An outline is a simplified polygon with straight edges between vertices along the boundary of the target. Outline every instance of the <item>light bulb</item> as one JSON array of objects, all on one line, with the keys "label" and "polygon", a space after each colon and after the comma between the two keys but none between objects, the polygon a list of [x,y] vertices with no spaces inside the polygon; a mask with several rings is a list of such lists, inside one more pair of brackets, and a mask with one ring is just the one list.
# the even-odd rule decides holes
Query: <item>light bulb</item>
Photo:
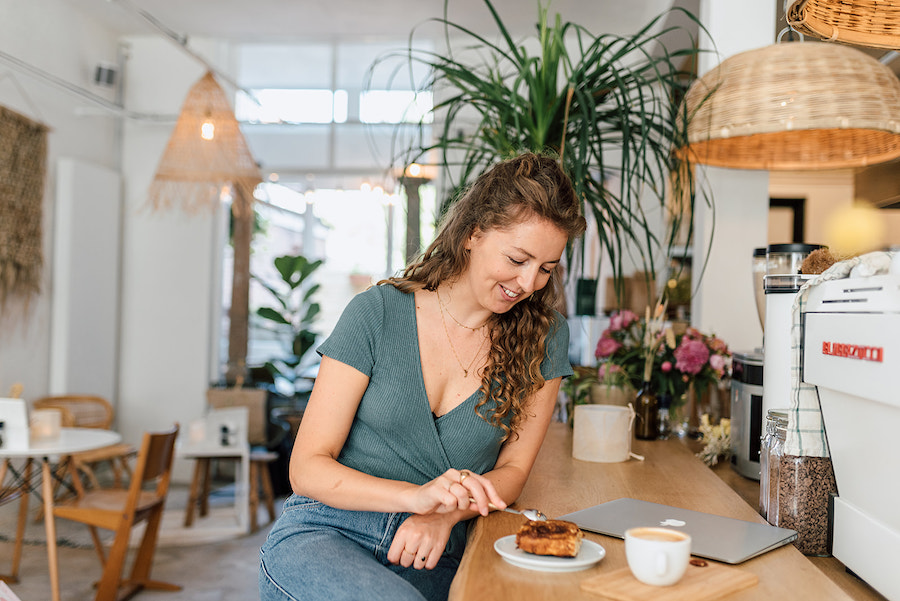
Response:
[{"label": "light bulb", "polygon": [[212,122],[207,120],[201,126],[201,138],[205,140],[210,141],[214,139],[215,133],[215,126]]}]

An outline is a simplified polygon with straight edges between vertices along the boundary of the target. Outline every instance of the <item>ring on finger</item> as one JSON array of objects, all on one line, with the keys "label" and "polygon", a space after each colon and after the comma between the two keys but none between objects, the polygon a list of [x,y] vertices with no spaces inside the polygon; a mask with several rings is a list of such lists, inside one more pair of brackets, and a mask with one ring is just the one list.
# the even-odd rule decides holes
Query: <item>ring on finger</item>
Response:
[{"label": "ring on finger", "polygon": [[405,553],[415,555],[416,553],[408,550],[404,548],[402,552],[403,553]]},{"label": "ring on finger", "polygon": [[471,475],[469,471],[467,470],[462,470],[460,473],[460,478],[458,483],[463,484],[464,480]]},{"label": "ring on finger", "polygon": [[420,559],[423,563],[426,562],[427,558],[427,557],[422,556],[424,557],[420,557]]}]

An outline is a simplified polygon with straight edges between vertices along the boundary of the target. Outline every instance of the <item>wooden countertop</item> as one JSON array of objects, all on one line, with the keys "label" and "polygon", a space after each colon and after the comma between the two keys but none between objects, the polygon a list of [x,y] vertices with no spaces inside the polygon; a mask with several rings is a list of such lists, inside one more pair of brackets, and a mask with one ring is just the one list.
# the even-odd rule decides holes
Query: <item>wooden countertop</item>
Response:
[{"label": "wooden countertop", "polygon": [[[678,440],[656,441],[634,441],[632,450],[646,459],[609,464],[580,461],[572,458],[572,431],[564,424],[552,423],[526,486],[514,507],[540,509],[551,518],[621,497],[631,497],[761,523],[766,523],[747,502]],[[522,517],[502,512],[493,512],[489,516],[477,519],[471,529],[467,549],[449,595],[452,601],[487,599],[492,601],[571,600],[597,600],[602,598],[580,590],[581,580],[627,567],[623,540],[585,532],[586,538],[600,543],[607,553],[605,558],[589,570],[566,573],[548,573],[518,568],[504,561],[492,548],[498,538],[515,533],[522,522]],[[734,600],[790,598],[794,600],[852,599],[847,593],[790,544],[735,566],[758,575],[759,585],[728,597]]]}]

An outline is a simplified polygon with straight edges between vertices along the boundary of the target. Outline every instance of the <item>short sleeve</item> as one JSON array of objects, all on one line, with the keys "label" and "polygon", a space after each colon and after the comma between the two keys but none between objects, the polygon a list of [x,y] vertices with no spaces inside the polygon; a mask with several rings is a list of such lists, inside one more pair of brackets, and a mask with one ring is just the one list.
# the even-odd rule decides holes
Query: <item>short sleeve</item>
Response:
[{"label": "short sleeve", "polygon": [[338,321],[332,333],[317,349],[318,353],[346,364],[371,378],[381,335],[384,316],[384,298],[379,286],[374,286],[351,299]]},{"label": "short sleeve", "polygon": [[569,376],[574,373],[568,357],[569,337],[568,323],[559,312],[555,312],[555,317],[547,337],[545,348],[545,356],[541,366],[541,373],[545,380]]}]

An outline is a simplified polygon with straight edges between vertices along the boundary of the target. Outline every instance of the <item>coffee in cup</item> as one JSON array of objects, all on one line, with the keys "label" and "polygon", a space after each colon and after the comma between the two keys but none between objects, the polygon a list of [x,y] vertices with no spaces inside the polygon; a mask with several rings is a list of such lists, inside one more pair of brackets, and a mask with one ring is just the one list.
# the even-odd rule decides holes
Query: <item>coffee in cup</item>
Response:
[{"label": "coffee in cup", "polygon": [[638,527],[629,529],[625,533],[625,546],[628,565],[636,579],[646,584],[656,586],[669,586],[679,581],[684,574],[690,559],[691,537],[684,532],[668,528],[654,527]]}]

